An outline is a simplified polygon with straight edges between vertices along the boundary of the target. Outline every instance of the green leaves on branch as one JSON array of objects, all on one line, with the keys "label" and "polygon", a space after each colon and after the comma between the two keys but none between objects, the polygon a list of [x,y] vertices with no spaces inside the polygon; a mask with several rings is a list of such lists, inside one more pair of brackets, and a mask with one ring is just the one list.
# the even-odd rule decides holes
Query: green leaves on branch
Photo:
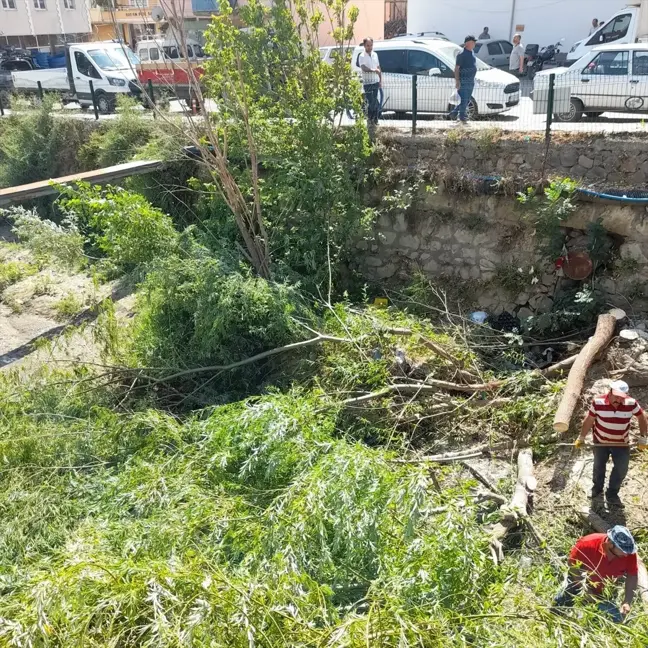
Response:
[{"label": "green leaves on branch", "polygon": [[57,204],[70,223],[73,223],[84,236],[91,255],[105,256],[120,269],[129,270],[139,265],[148,263],[154,259],[172,253],[179,239],[170,218],[154,207],[142,196],[117,187],[110,187],[103,188],[79,182],[74,189],[69,187],[60,187],[61,194]]},{"label": "green leaves on branch", "polygon": [[[207,50],[213,57],[206,65],[205,82],[209,96],[219,104],[219,111],[211,116],[218,150],[226,151],[227,169],[218,166],[219,153],[214,153],[212,172],[223,199],[231,208],[256,271],[257,250],[250,251],[249,242],[259,239],[262,222],[273,273],[279,277],[301,278],[312,289],[328,280],[328,260],[332,261],[333,273],[351,249],[355,234],[365,227],[359,190],[369,149],[366,131],[361,119],[342,130],[335,121],[347,108],[361,114],[360,86],[352,73],[349,59],[337,56],[332,66],[321,61],[316,32],[329,23],[335,36],[349,42],[357,11],[348,10],[343,2],[327,1],[316,11],[305,1],[292,5],[281,0],[268,6],[255,0],[240,8],[239,17],[246,29],[233,21],[229,8],[214,19],[207,33]],[[231,182],[246,200],[245,210],[232,196]]]}]

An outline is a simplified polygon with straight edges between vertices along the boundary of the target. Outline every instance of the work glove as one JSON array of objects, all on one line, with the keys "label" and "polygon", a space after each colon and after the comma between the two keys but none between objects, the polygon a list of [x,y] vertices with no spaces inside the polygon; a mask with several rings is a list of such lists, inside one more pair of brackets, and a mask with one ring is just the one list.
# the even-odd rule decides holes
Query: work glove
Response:
[{"label": "work glove", "polygon": [[583,439],[579,437],[574,443],[574,445],[576,449],[580,449],[583,447],[584,443],[584,439]]},{"label": "work glove", "polygon": [[648,438],[646,437],[642,437],[638,439],[638,444],[637,446],[639,450],[648,450]]}]

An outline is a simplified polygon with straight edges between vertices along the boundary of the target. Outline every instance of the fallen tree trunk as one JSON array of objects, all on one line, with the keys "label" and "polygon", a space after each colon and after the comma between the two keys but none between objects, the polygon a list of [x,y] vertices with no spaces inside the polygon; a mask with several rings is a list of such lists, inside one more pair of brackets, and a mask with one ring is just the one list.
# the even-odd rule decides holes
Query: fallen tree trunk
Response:
[{"label": "fallen tree trunk", "polygon": [[492,528],[490,541],[492,558],[497,566],[503,559],[503,552],[502,541],[509,531],[516,527],[520,521],[527,516],[527,509],[529,502],[529,496],[536,492],[537,482],[533,474],[532,449],[524,449],[519,452],[517,461],[518,467],[518,477],[512,498],[509,504],[500,508],[501,520]]},{"label": "fallen tree trunk", "polygon": [[604,314],[599,316],[595,333],[579,353],[570,371],[563,396],[554,419],[554,430],[562,433],[567,431],[574,411],[582,392],[586,374],[595,357],[609,342],[613,336],[617,320],[611,314]]},{"label": "fallen tree trunk", "polygon": [[[603,518],[593,511],[586,508],[576,510],[581,519],[599,533],[605,533],[609,530],[610,526]],[[641,599],[644,605],[648,606],[648,571],[642,559],[638,556],[638,584],[637,593]]]}]

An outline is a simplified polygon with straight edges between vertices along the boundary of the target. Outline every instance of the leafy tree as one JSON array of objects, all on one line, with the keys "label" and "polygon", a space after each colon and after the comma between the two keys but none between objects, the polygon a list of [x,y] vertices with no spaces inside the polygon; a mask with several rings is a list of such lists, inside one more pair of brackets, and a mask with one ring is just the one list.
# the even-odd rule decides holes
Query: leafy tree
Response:
[{"label": "leafy tree", "polygon": [[[206,63],[202,85],[208,95],[219,107],[206,121],[193,121],[191,133],[214,180],[206,186],[216,202],[224,202],[235,218],[245,254],[257,274],[267,278],[274,274],[300,275],[314,285],[327,277],[327,256],[334,262],[344,257],[354,233],[365,225],[358,189],[369,150],[365,125],[360,121],[342,129],[338,118],[346,107],[361,112],[361,96],[348,59],[339,56],[332,66],[320,61],[316,32],[328,18],[334,37],[340,45],[349,45],[358,12],[340,0],[327,0],[322,4],[327,15],[301,0],[293,4],[278,0],[266,6],[258,0],[253,0],[239,10],[236,22],[230,8],[224,5],[206,33],[206,49],[213,58]],[[203,92],[197,81],[191,85],[197,97],[204,104]]]}]

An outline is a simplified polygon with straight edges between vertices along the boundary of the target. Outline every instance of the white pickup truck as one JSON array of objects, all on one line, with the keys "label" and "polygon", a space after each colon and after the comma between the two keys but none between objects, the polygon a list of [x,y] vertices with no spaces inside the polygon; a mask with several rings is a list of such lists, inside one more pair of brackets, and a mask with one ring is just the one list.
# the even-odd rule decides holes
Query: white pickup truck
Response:
[{"label": "white pickup truck", "polygon": [[91,81],[93,85],[97,105],[100,112],[106,114],[114,111],[118,94],[130,94],[139,96],[140,90],[136,69],[138,59],[128,46],[118,42],[109,41],[74,44],[66,45],[66,68],[58,68],[11,72],[11,80],[5,80],[5,91],[17,94],[35,94],[39,92],[39,81],[43,92],[59,94],[63,103],[78,102],[83,109],[92,106]]},{"label": "white pickup truck", "polygon": [[590,36],[575,43],[567,55],[567,65],[571,65],[592,51],[595,47],[608,44],[613,45],[648,42],[648,0],[637,0],[629,3],[626,8],[616,13],[606,21],[594,32]]}]

